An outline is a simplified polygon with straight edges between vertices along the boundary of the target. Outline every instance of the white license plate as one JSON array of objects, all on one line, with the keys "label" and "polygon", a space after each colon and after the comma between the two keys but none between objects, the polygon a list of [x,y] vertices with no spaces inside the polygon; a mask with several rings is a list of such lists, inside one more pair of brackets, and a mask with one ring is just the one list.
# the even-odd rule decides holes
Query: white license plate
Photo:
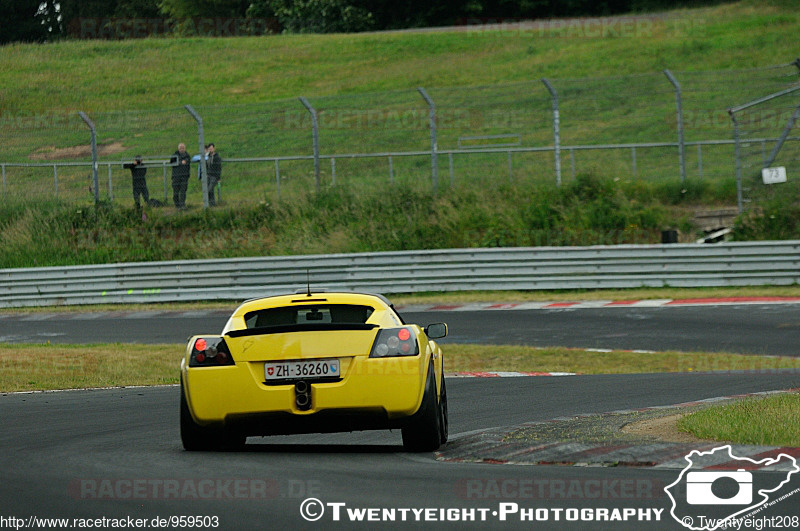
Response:
[{"label": "white license plate", "polygon": [[283,362],[269,362],[265,364],[265,376],[266,380],[300,379],[310,379],[336,377],[340,377],[340,363],[338,359],[326,360],[291,361]]}]

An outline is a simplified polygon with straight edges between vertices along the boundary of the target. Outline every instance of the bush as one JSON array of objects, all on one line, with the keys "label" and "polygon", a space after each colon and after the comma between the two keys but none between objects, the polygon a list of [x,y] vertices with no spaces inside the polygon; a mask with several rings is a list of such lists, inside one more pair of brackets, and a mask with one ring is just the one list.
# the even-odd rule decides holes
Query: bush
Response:
[{"label": "bush", "polygon": [[[250,256],[366,252],[446,248],[657,243],[664,228],[678,228],[686,233],[693,230],[684,207],[664,207],[659,196],[675,188],[644,182],[627,184],[585,173],[561,188],[554,185],[501,185],[495,188],[467,187],[442,190],[437,195],[425,189],[398,185],[363,192],[341,187],[323,189],[320,193],[310,192],[290,202],[233,205],[204,210],[176,211],[170,207],[145,209],[145,218],[134,208],[111,205],[77,207],[60,203],[34,204],[7,202],[0,207],[0,243],[5,251],[0,259],[0,267],[17,267]],[[800,237],[800,205],[797,194],[782,193],[737,222],[736,239],[779,239]],[[714,187],[698,187],[693,197],[700,203],[717,198]]]}]

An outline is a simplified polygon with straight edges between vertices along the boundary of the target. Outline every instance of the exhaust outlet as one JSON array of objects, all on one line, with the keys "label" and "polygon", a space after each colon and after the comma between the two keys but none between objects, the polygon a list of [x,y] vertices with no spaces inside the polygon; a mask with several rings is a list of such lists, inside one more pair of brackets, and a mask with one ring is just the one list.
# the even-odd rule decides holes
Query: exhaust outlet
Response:
[{"label": "exhaust outlet", "polygon": [[311,389],[309,384],[304,381],[300,381],[295,384],[295,390],[296,396],[295,400],[297,408],[302,411],[308,411],[311,407]]}]

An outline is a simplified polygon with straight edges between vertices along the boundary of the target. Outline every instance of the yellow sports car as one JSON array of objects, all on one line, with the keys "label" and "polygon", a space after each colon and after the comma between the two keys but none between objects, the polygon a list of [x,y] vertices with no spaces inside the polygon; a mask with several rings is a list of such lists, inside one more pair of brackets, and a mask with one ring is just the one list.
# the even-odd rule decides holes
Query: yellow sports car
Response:
[{"label": "yellow sports car", "polygon": [[437,323],[424,327],[405,323],[385,296],[340,292],[312,292],[308,290],[298,294],[275,296],[247,301],[234,311],[220,335],[200,335],[190,338],[181,367],[180,430],[185,450],[234,449],[243,445],[248,436],[401,428],[404,448],[411,451],[434,451],[448,440],[447,398],[441,348],[433,340],[447,336],[447,324]]}]

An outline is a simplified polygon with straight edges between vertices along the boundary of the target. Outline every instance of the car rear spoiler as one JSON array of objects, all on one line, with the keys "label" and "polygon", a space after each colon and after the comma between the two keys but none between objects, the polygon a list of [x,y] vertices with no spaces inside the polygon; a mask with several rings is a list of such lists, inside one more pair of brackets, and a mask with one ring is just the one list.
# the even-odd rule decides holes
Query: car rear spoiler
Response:
[{"label": "car rear spoiler", "polygon": [[342,331],[365,330],[371,330],[377,328],[378,324],[340,323],[311,323],[307,324],[300,324],[278,325],[259,327],[240,330],[233,330],[224,335],[232,338],[283,333],[320,331]]}]

